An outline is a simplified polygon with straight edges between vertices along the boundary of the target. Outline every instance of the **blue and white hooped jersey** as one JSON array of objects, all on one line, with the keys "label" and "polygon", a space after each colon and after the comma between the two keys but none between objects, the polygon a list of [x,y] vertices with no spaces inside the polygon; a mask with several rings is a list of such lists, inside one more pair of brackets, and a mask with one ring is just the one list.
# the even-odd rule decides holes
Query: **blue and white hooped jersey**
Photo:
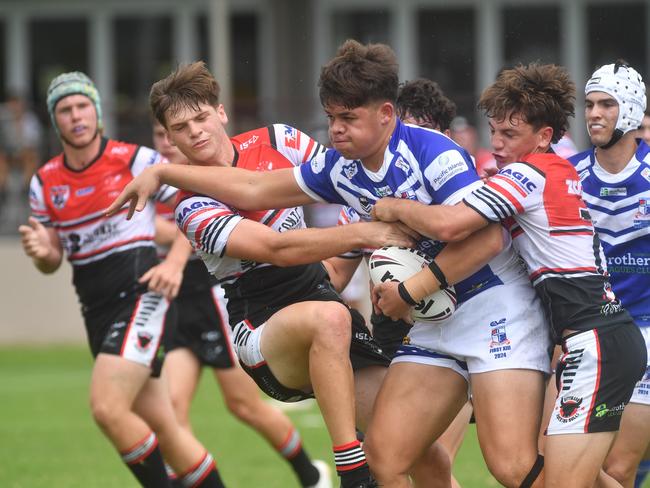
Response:
[{"label": "blue and white hooped jersey", "polygon": [[[369,220],[372,207],[377,200],[387,196],[415,200],[425,204],[456,204],[469,192],[482,185],[469,154],[452,140],[439,132],[404,123],[398,120],[384,155],[382,167],[376,172],[369,172],[359,160],[348,160],[335,150],[331,149],[314,157],[310,163],[295,167],[294,174],[297,182],[303,191],[316,201],[341,204],[352,208],[362,220]],[[506,249],[480,270],[469,278],[455,285],[460,303],[480,292],[493,286],[524,278],[525,274],[512,247],[508,245]],[[417,246],[433,259],[443,247],[442,243],[424,238]]]},{"label": "blue and white hooped jersey", "polygon": [[597,163],[593,148],[575,155],[569,159],[575,166],[581,180],[584,198],[590,210],[591,217],[602,244],[613,290],[639,326],[650,327],[650,147],[640,141],[637,151],[624,170],[616,174],[610,174]]}]

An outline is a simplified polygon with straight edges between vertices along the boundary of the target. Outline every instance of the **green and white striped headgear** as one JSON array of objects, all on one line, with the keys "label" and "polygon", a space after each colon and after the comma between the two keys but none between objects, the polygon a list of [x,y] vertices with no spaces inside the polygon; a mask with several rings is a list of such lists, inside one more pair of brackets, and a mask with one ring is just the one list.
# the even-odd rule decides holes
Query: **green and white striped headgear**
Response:
[{"label": "green and white striped headgear", "polygon": [[62,99],[68,96],[78,94],[88,97],[93,103],[96,109],[98,130],[103,129],[101,102],[99,93],[93,81],[84,73],[78,71],[74,71],[58,75],[52,80],[47,91],[47,107],[53,125],[58,134],[59,131],[56,122],[54,111],[57,103]]}]

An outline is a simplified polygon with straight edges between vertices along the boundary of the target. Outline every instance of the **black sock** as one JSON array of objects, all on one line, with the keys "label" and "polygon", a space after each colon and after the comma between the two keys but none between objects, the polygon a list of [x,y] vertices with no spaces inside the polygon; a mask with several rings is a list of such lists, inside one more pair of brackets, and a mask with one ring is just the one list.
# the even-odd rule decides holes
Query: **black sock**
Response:
[{"label": "black sock", "polygon": [[211,455],[207,451],[200,462],[188,471],[182,475],[179,475],[179,479],[183,486],[194,488],[225,488],[223,482],[217,469],[216,464]]},{"label": "black sock", "polygon": [[278,449],[280,453],[291,465],[302,486],[304,487],[314,485],[318,482],[320,474],[318,470],[312,463],[309,457],[303,447],[300,436],[296,430],[292,428],[287,438]]},{"label": "black sock", "polygon": [[158,446],[158,441],[153,431],[151,434],[127,451],[121,453],[122,460],[124,461],[143,487],[148,488],[167,488],[171,486],[169,482],[163,459]]},{"label": "black sock", "polygon": [[333,450],[336,464],[337,473],[341,479],[341,487],[344,488],[354,487],[363,482],[369,482],[371,478],[367,462],[359,441],[356,440],[347,444],[340,446],[334,446]]}]

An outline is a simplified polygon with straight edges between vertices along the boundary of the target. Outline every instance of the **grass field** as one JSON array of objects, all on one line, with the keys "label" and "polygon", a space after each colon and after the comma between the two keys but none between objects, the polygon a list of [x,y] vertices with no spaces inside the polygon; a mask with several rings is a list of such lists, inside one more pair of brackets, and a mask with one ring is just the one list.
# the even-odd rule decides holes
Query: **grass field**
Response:
[{"label": "grass field", "polygon": [[[55,348],[0,348],[0,488],[113,488],[136,487],[136,483],[92,421],[87,403],[88,382],[92,363],[86,347],[59,347]],[[221,400],[219,391],[210,375],[205,374],[192,411],[193,425],[198,436],[215,456],[226,485],[231,488],[290,488],[298,485],[291,471],[254,431],[233,419],[226,411]],[[471,425],[454,467],[454,473],[463,487],[478,488],[499,486],[486,469],[479,450],[474,429]],[[312,457],[331,461],[331,451],[325,427],[314,405],[307,409],[288,412],[303,436],[304,443]]]}]

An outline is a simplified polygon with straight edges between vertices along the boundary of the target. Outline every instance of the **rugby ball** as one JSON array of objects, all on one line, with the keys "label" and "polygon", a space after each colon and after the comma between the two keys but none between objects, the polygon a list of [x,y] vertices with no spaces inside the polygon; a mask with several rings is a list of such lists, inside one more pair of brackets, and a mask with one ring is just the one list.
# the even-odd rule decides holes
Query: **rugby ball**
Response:
[{"label": "rugby ball", "polygon": [[[373,252],[369,260],[369,271],[372,282],[376,284],[388,281],[395,281],[402,282],[414,275],[429,264],[429,260],[426,255],[415,249],[391,246],[379,249]],[[412,317],[414,321],[433,323],[443,321],[453,314],[456,308],[457,299],[454,287],[450,285],[447,289],[438,291],[427,297],[412,308]]]}]

